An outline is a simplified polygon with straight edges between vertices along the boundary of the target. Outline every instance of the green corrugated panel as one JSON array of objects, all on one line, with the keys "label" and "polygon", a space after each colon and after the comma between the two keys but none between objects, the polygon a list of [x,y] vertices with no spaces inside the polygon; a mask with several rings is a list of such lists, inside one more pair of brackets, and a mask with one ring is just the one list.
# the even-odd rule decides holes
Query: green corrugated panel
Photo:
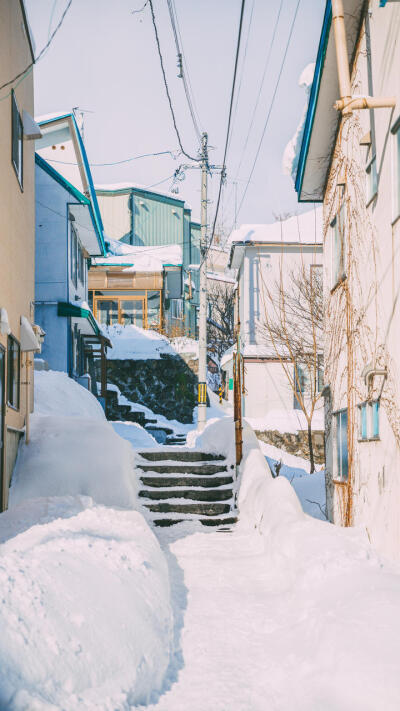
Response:
[{"label": "green corrugated panel", "polygon": [[133,198],[132,202],[133,210],[133,244],[150,246],[157,245],[178,244],[183,245],[184,229],[184,212],[183,205],[176,204],[162,196],[151,196],[133,191]]},{"label": "green corrugated panel", "polygon": [[185,209],[184,214],[184,230],[183,253],[183,265],[185,269],[191,262],[191,232],[190,211]]},{"label": "green corrugated panel", "polygon": [[190,264],[200,264],[200,242],[201,228],[199,224],[191,222],[191,253]]}]

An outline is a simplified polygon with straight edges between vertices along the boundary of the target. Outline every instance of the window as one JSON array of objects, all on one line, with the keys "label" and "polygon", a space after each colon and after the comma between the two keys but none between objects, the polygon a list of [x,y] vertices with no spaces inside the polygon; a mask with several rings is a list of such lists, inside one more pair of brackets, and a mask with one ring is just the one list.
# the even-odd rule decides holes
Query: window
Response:
[{"label": "window", "polygon": [[183,299],[171,299],[170,301],[171,313],[171,317],[175,319],[179,319],[182,320],[183,318]]},{"label": "window", "polygon": [[296,392],[299,393],[304,393],[308,382],[308,375],[306,366],[297,362],[294,368],[294,377]]},{"label": "window", "polygon": [[335,478],[342,480],[347,480],[348,476],[348,451],[347,428],[347,408],[334,414],[336,435],[335,439],[336,453],[336,467]]},{"label": "window", "polygon": [[12,161],[21,189],[23,186],[23,131],[22,122],[14,92],[11,93],[12,112]]},{"label": "window", "polygon": [[20,403],[20,347],[18,341],[12,336],[8,336],[8,348],[7,371],[7,400],[9,405],[15,409],[19,409]]},{"label": "window", "polygon": [[323,354],[318,354],[317,357],[317,392],[319,393],[323,390],[324,384],[324,359]]},{"label": "window", "polygon": [[359,441],[369,441],[379,439],[379,410],[380,406],[379,399],[375,401],[362,403],[358,406],[359,414]]},{"label": "window", "polygon": [[337,214],[331,224],[331,263],[332,267],[331,272],[331,288],[334,288],[345,276],[345,204],[343,203]]},{"label": "window", "polygon": [[75,230],[73,226],[71,226],[71,260],[70,258],[71,266],[71,278],[76,288],[77,286],[77,236]]},{"label": "window", "polygon": [[367,149],[366,170],[366,202],[367,204],[374,198],[377,193],[377,176],[376,159],[376,155],[372,153],[372,148],[371,143]]},{"label": "window", "polygon": [[82,248],[74,227],[72,225],[71,228],[71,279],[76,289],[78,285],[78,279],[83,285],[85,276],[85,267],[84,256]]}]

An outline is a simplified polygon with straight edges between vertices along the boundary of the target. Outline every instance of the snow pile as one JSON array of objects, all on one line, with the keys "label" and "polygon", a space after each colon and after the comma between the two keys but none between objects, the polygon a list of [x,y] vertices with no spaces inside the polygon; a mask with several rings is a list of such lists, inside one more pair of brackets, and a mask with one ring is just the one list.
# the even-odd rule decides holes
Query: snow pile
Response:
[{"label": "snow pile", "polygon": [[295,182],[304,129],[308,106],[309,96],[314,77],[315,63],[309,63],[302,72],[299,79],[299,86],[305,90],[307,98],[306,104],[298,127],[294,135],[287,145],[284,152],[282,164],[284,174],[292,177],[293,182]]},{"label": "snow pile", "polygon": [[156,331],[152,330],[143,329],[133,325],[125,326],[117,324],[112,326],[106,326],[102,329],[112,343],[112,349],[108,351],[106,358],[116,360],[133,360],[160,359],[162,354],[173,355],[177,355],[167,338]]},{"label": "snow pile", "polygon": [[169,662],[172,640],[172,616],[169,601],[169,580],[166,562],[156,539],[139,513],[135,511],[119,511],[93,505],[91,499],[76,497],[34,501],[0,515],[0,584],[2,591],[0,614],[0,708],[15,711],[95,710],[102,711],[126,710],[139,703],[147,703],[154,691],[160,690]]},{"label": "snow pile", "polygon": [[159,446],[157,442],[149,432],[137,423],[126,421],[125,422],[113,421],[112,426],[115,432],[121,437],[130,442],[131,446],[136,450],[143,448],[154,448]]},{"label": "snow pile", "polygon": [[233,458],[235,447],[233,417],[226,415],[221,408],[217,416],[207,420],[205,428],[200,434],[198,430],[191,430],[187,436],[187,443],[188,447],[200,449],[209,453],[223,454],[228,458]]},{"label": "snow pile", "polygon": [[140,246],[128,245],[117,240],[107,239],[108,247],[108,256],[105,258],[96,258],[93,263],[97,265],[121,266],[129,267],[123,271],[146,272],[162,272],[165,265],[182,266],[182,247],[177,244],[154,246]]},{"label": "snow pile", "polygon": [[310,462],[300,457],[290,454],[285,451],[259,440],[259,446],[265,457],[272,472],[275,473],[279,470],[279,475],[288,479],[295,491],[301,503],[304,512],[312,516],[321,520],[327,520],[326,509],[326,497],[325,472],[322,465],[315,467],[321,469],[312,474],[309,473],[310,466]]},{"label": "snow pile", "polygon": [[289,243],[312,244],[321,245],[323,241],[323,231],[322,208],[318,207],[301,214],[292,216],[285,220],[278,220],[272,223],[266,224],[246,224],[242,225],[231,233],[228,239],[228,243],[232,245],[237,242],[260,243]]},{"label": "snow pile", "polygon": [[34,407],[35,415],[47,416],[84,417],[105,421],[105,415],[103,409],[98,401],[91,393],[69,377],[66,373],[48,370],[50,371],[35,371],[34,385],[35,389]]},{"label": "snow pile", "polygon": [[[289,410],[286,409],[282,410],[272,410],[266,413],[263,417],[257,418],[252,418],[246,417],[246,419],[253,429],[257,431],[277,431],[281,433],[290,433],[294,434],[301,430],[307,430],[307,422],[302,410],[296,409]],[[315,412],[312,421],[312,431],[324,431],[324,413],[322,408]]]},{"label": "snow pile", "polygon": [[189,337],[185,336],[174,337],[170,342],[172,347],[176,353],[181,354],[190,355],[194,359],[198,359],[199,347],[199,342]]}]

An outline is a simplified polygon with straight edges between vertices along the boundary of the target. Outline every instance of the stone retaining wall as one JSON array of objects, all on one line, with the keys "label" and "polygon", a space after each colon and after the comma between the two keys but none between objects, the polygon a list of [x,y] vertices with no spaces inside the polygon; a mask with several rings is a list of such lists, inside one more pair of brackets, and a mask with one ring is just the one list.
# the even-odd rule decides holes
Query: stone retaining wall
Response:
[{"label": "stone retaining wall", "polygon": [[[258,439],[281,449],[289,453],[309,460],[309,456],[308,435],[307,431],[299,431],[295,433],[282,433],[278,431],[256,431],[256,435]],[[312,437],[315,463],[320,464],[325,464],[325,456],[324,431],[312,431]]]}]

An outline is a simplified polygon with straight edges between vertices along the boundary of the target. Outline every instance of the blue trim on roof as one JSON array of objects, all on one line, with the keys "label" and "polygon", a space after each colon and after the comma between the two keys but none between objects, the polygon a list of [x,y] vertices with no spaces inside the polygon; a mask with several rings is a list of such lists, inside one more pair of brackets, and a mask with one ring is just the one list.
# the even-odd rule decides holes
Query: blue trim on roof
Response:
[{"label": "blue trim on roof", "polygon": [[61,119],[72,117],[74,115],[71,113],[66,113],[68,114],[63,114],[46,119],[44,119],[41,121],[37,122],[39,126],[53,122],[57,121]]},{"label": "blue trim on roof", "polygon": [[325,58],[332,18],[332,13],[331,0],[327,0],[321,34],[318,50],[314,75],[307,112],[302,141],[295,183],[295,190],[300,195],[302,188],[307,157],[312,133],[320,87]]},{"label": "blue trim on roof", "polygon": [[182,208],[187,211],[191,212],[191,208],[184,208],[185,201],[174,197],[157,192],[154,192],[149,189],[132,186],[128,186],[123,188],[105,188],[97,187],[97,193],[102,194],[110,194],[137,193],[142,196],[146,197],[170,204],[178,204],[178,207]]},{"label": "blue trim on roof", "polygon": [[90,200],[57,171],[45,160],[37,153],[35,153],[35,163],[40,167],[80,202],[86,205],[90,205]]},{"label": "blue trim on roof", "polygon": [[380,0],[380,7],[385,7],[385,6],[387,2],[387,0]]},{"label": "blue trim on roof", "polygon": [[81,203],[88,206],[94,230],[96,234],[100,248],[102,249],[104,255],[102,236],[98,228],[97,222],[95,218],[91,201],[65,178],[37,153],[35,153],[35,163],[64,188]]},{"label": "blue trim on roof", "polygon": [[104,229],[101,216],[93,181],[90,168],[84,144],[74,116],[72,113],[72,120],[76,133],[83,160],[84,166],[89,187],[89,191],[93,209],[95,219],[101,240],[101,247],[104,255],[106,255],[106,251],[103,233]]}]

